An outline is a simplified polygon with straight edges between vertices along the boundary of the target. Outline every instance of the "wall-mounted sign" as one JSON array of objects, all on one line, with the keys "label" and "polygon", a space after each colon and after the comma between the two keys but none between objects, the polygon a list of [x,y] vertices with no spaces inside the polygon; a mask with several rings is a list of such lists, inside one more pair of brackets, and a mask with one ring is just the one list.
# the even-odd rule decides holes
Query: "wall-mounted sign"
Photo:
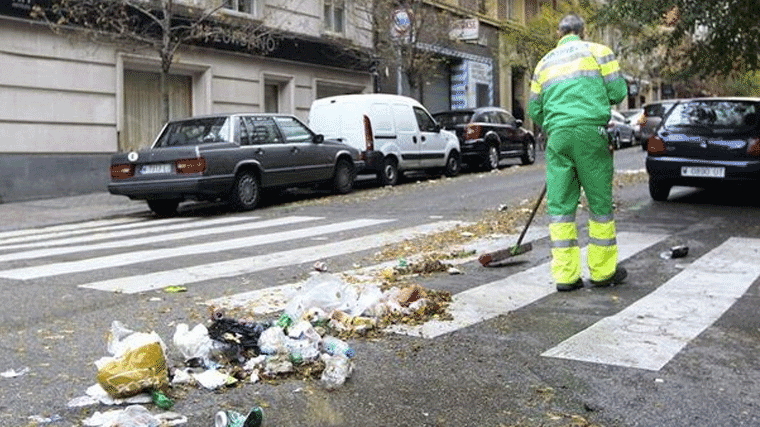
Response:
[{"label": "wall-mounted sign", "polygon": [[463,19],[461,20],[456,20],[451,23],[449,34],[450,38],[463,41],[472,40],[478,40],[479,36],[479,19]]}]

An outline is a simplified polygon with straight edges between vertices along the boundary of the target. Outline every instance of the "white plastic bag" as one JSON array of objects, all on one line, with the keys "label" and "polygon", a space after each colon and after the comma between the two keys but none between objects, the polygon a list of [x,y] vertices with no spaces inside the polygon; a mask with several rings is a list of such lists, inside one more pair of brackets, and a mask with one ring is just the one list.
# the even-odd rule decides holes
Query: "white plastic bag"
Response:
[{"label": "white plastic bag", "polygon": [[319,308],[328,313],[334,310],[347,311],[355,305],[358,298],[357,290],[352,285],[345,283],[342,279],[335,275],[327,273],[322,273],[311,276],[303,285],[305,291],[289,301],[285,308],[285,313],[294,321],[300,320],[305,312],[312,308]]},{"label": "white plastic bag", "polygon": [[208,360],[211,354],[213,344],[206,327],[202,324],[198,324],[191,331],[186,323],[181,323],[177,325],[175,333],[173,337],[173,343],[182,354],[186,361],[192,359],[196,358],[204,360]]}]

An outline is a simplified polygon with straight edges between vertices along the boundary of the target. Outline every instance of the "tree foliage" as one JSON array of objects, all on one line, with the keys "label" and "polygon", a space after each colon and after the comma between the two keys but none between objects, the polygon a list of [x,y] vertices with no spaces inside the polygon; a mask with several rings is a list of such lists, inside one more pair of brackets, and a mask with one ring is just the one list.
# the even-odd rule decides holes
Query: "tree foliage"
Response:
[{"label": "tree foliage", "polygon": [[586,37],[591,40],[601,42],[601,34],[598,30],[595,19],[598,8],[595,1],[581,0],[558,3],[556,10],[548,5],[542,5],[539,13],[527,21],[525,26],[515,22],[509,23],[505,31],[506,44],[511,47],[512,51],[507,53],[507,59],[511,64],[525,67],[531,71],[542,57],[555,47],[559,39],[557,32],[559,22],[566,14],[573,13],[582,17],[586,23]]},{"label": "tree foliage", "polygon": [[236,45],[242,50],[266,54],[266,40],[271,40],[271,30],[266,29],[261,22],[227,17],[216,13],[229,2],[224,0],[207,9],[192,8],[171,0],[54,0],[49,8],[34,7],[31,17],[45,21],[54,32],[82,35],[94,41],[114,43],[126,48],[152,50],[160,59],[160,78],[162,111],[164,122],[169,120],[169,95],[167,78],[176,53],[181,46],[196,43]]},{"label": "tree foliage", "polygon": [[[408,0],[402,4],[395,0],[373,0],[370,7],[374,32],[375,53],[377,57],[400,66],[410,88],[417,89],[421,87],[424,77],[436,69],[443,57],[429,46],[447,47],[455,43],[449,38],[449,30],[453,17],[447,12],[431,7],[423,0]],[[393,22],[400,10],[404,10],[409,18],[408,27],[405,32],[399,33],[398,22]]]},{"label": "tree foliage", "polygon": [[706,1],[684,0],[610,0],[609,5],[601,11],[600,21],[620,28],[626,36],[636,39],[635,50],[644,53],[660,50],[659,54],[664,57],[663,71],[676,76],[693,76],[738,75],[750,71],[760,70],[760,11],[757,0],[714,0]]}]

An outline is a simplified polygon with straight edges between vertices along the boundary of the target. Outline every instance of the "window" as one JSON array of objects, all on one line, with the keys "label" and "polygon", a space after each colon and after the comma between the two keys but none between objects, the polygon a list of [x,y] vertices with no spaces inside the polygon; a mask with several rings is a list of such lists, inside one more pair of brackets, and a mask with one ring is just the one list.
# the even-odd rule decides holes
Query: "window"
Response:
[{"label": "window", "polygon": [[425,132],[436,132],[436,122],[423,110],[417,107],[414,107],[414,111],[419,127],[420,131]]},{"label": "window", "polygon": [[337,33],[344,33],[344,8],[345,10],[344,0],[324,0],[324,26],[326,31]]},{"label": "window", "polygon": [[227,142],[231,142],[229,137],[231,124],[229,118],[223,116],[221,117],[212,117],[187,120],[169,123],[166,127],[163,133],[157,142],[156,147],[195,145],[208,143]]},{"label": "window", "polygon": [[280,137],[273,120],[268,117],[249,116],[245,118],[245,120],[250,130],[250,144],[255,145],[269,144],[281,142]]},{"label": "window", "polygon": [[312,134],[305,126],[295,119],[291,117],[275,117],[275,120],[287,143],[302,142],[310,141],[314,138]]},{"label": "window", "polygon": [[224,7],[228,9],[247,14],[258,15],[258,4],[260,0],[228,0]]}]

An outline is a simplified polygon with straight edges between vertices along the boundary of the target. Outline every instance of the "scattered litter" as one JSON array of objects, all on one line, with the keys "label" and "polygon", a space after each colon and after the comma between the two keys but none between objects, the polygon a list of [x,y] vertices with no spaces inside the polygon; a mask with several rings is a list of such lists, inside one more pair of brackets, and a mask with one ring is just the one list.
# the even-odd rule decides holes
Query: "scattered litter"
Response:
[{"label": "scattered litter", "polygon": [[323,261],[316,261],[314,265],[314,270],[318,271],[319,272],[326,272],[327,270],[327,266],[325,262]]},{"label": "scattered litter", "polygon": [[347,357],[341,354],[332,355],[328,354],[322,354],[321,359],[325,364],[325,368],[320,379],[325,388],[329,390],[333,390],[344,384],[347,378],[351,376],[353,369],[353,361]]},{"label": "scattered litter", "polygon": [[664,251],[659,255],[663,259],[669,259],[682,258],[688,255],[689,248],[684,245],[678,245],[680,246],[675,246],[666,251]]},{"label": "scattered litter", "polygon": [[149,298],[149,301],[152,302],[159,302],[163,301],[162,298],[158,297],[153,297]]},{"label": "scattered litter", "polygon": [[447,271],[449,275],[459,275],[464,273],[460,270],[454,267],[450,267]]},{"label": "scattered litter", "polygon": [[210,357],[213,346],[208,330],[203,324],[198,324],[191,331],[186,323],[179,323],[176,328],[173,338],[173,343],[183,356],[186,361],[193,359],[208,360]]},{"label": "scattered litter", "polygon": [[209,390],[213,390],[233,384],[238,381],[235,378],[227,374],[214,369],[210,369],[203,372],[191,375],[200,385]]},{"label": "scattered litter", "polygon": [[73,399],[68,402],[67,407],[72,408],[90,406],[100,403],[105,405],[144,404],[151,403],[152,399],[151,395],[147,393],[143,393],[127,398],[115,398],[108,394],[100,384],[95,384],[87,389],[85,395]]},{"label": "scattered litter", "polygon": [[29,420],[34,423],[39,424],[45,424],[57,422],[62,420],[61,416],[57,414],[56,414],[49,417],[44,417],[37,415],[33,415],[28,417]]},{"label": "scattered litter", "polygon": [[657,383],[664,383],[664,379],[660,378],[656,378],[655,381]]},{"label": "scattered litter", "polygon": [[163,287],[164,292],[169,293],[178,293],[185,292],[187,291],[187,287],[183,286],[168,286],[164,288]]},{"label": "scattered litter", "polygon": [[3,378],[12,378],[21,376],[26,374],[30,372],[30,368],[28,367],[24,367],[24,368],[18,371],[11,369],[5,371],[1,373],[0,374]]},{"label": "scattered litter", "polygon": [[499,212],[503,212],[508,210],[508,205],[506,204],[501,204],[500,206],[499,204],[498,210]]},{"label": "scattered litter", "polygon": [[166,410],[171,409],[175,402],[160,391],[154,390],[151,395],[153,402],[158,408]]}]

